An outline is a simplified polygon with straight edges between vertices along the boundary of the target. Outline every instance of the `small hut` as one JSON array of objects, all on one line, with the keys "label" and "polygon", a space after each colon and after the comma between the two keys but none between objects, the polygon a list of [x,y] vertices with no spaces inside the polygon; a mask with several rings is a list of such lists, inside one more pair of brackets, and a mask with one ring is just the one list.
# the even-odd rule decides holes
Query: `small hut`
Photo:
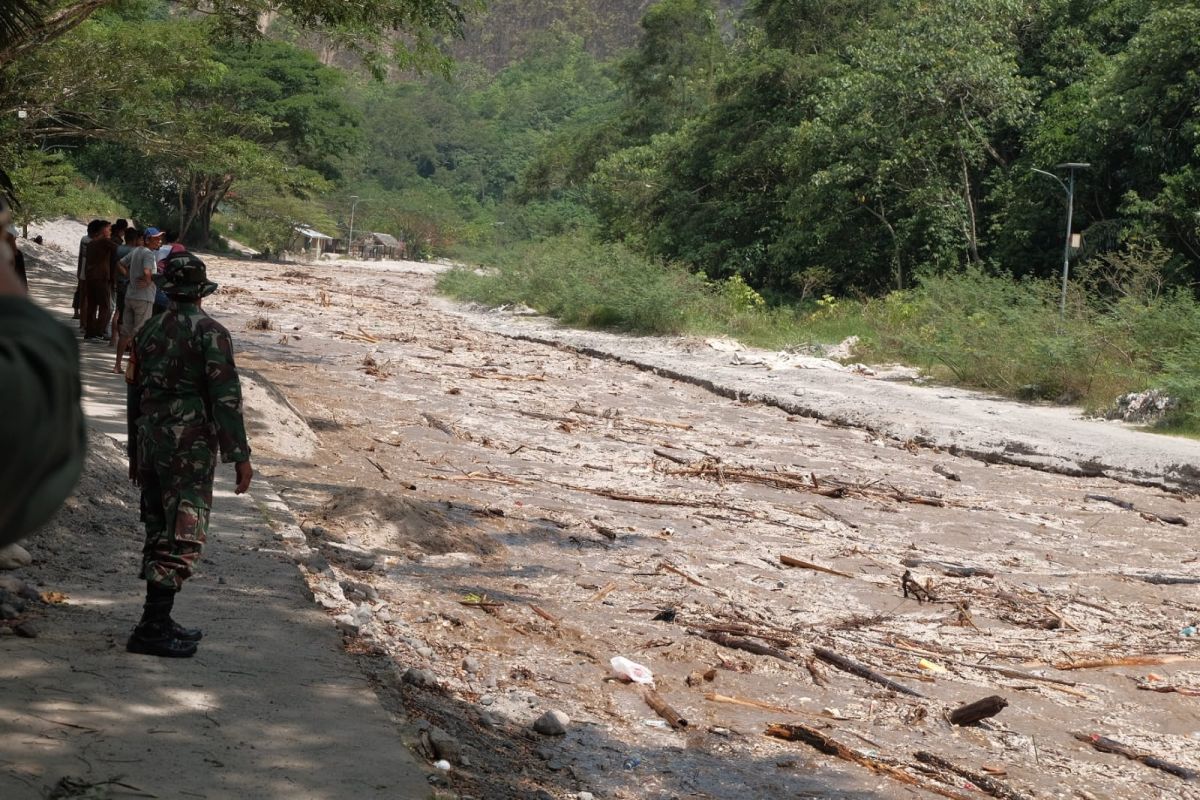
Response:
[{"label": "small hut", "polygon": [[294,229],[295,237],[300,250],[307,255],[314,256],[319,256],[330,249],[335,239],[305,225],[296,225]]},{"label": "small hut", "polygon": [[396,260],[405,258],[405,244],[392,235],[379,232],[367,232],[358,237],[353,244],[352,251],[365,260]]}]

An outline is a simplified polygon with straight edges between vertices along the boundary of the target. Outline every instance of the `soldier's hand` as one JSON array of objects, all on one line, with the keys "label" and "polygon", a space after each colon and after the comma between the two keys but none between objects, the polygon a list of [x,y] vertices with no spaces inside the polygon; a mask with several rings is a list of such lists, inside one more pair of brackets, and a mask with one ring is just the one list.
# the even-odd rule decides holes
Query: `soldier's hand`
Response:
[{"label": "soldier's hand", "polygon": [[250,461],[235,463],[235,471],[237,482],[235,490],[235,494],[242,494],[248,491],[254,473]]}]

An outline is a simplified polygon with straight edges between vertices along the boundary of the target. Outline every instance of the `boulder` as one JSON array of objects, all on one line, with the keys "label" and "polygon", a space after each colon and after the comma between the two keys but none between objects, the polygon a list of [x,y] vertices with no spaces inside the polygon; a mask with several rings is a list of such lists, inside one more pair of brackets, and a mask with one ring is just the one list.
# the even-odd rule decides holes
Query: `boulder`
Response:
[{"label": "boulder", "polygon": [[0,549],[0,570],[12,570],[31,565],[32,563],[32,555],[24,548],[18,544],[14,543],[6,546]]}]

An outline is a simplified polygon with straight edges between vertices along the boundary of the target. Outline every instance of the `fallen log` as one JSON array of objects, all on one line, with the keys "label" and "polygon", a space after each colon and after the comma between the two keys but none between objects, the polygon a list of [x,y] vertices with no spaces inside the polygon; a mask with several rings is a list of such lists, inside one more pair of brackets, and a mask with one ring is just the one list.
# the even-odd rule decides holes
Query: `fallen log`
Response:
[{"label": "fallen log", "polygon": [[1002,697],[993,695],[972,703],[960,706],[949,713],[948,719],[952,724],[960,726],[970,725],[991,717],[995,716],[1008,706],[1007,700]]},{"label": "fallen log", "polygon": [[1137,575],[1125,574],[1124,577],[1132,578],[1138,580],[1154,585],[1200,585],[1200,577],[1184,576],[1154,575]]},{"label": "fallen log", "polygon": [[785,566],[796,568],[806,569],[820,572],[845,578],[856,579],[853,575],[806,561],[781,554],[779,557],[780,562]]},{"label": "fallen log", "polygon": [[744,651],[749,653],[771,657],[790,663],[795,663],[795,658],[789,654],[779,649],[742,638],[723,633],[693,630],[693,634],[726,648]]},{"label": "fallen log", "polygon": [[1146,655],[1093,659],[1078,661],[1064,661],[1055,663],[1054,667],[1059,670],[1066,671],[1084,669],[1092,669],[1121,666],[1156,666],[1175,663],[1200,661],[1200,657],[1168,654],[1169,655]]},{"label": "fallen log", "polygon": [[974,577],[994,577],[994,571],[983,568],[941,561],[916,558],[906,558],[901,561],[902,565],[908,568],[931,568],[940,570],[947,577],[965,578]]},{"label": "fallen log", "polygon": [[933,467],[933,471],[938,474],[953,482],[961,482],[961,478],[958,474],[951,471],[947,468],[939,464]]},{"label": "fallen log", "polygon": [[824,647],[814,646],[812,651],[816,657],[840,669],[899,693],[925,699],[924,695],[919,692],[890,679],[886,676],[864,665]]},{"label": "fallen log", "polygon": [[860,765],[905,784],[917,787],[956,800],[964,800],[965,795],[920,778],[897,767],[861,753],[839,742],[817,729],[799,723],[785,724],[771,724],[765,732],[767,736],[791,742],[802,742],[823,753]]},{"label": "fallen log", "polygon": [[1164,515],[1137,509],[1133,503],[1113,496],[1094,494],[1087,494],[1084,499],[1113,504],[1124,510],[1135,511],[1149,521],[1158,521],[1168,524],[1188,527],[1188,522],[1183,518],[1176,515]]},{"label": "fallen log", "polygon": [[791,647],[795,644],[792,640],[776,634],[762,632],[740,624],[706,624],[701,627],[708,632],[724,633],[761,639],[770,643],[784,648]]},{"label": "fallen log", "polygon": [[1017,791],[987,775],[975,772],[951,762],[937,755],[923,751],[918,751],[914,755],[918,761],[952,773],[968,780],[982,791],[1001,800],[1031,800],[1030,796]]},{"label": "fallen log", "polygon": [[1200,772],[1171,762],[1147,752],[1139,750],[1107,737],[1097,734],[1073,733],[1074,739],[1087,743],[1100,752],[1116,754],[1179,777],[1187,781],[1195,780],[1200,777]]},{"label": "fallen log", "polygon": [[685,729],[688,725],[688,721],[684,718],[654,690],[648,688],[643,690],[643,697],[648,706],[652,709],[674,729]]}]

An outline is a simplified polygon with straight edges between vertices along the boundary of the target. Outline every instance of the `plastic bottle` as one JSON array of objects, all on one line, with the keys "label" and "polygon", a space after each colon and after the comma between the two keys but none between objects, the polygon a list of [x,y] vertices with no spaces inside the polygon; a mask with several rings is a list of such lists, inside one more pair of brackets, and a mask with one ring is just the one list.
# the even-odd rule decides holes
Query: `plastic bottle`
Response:
[{"label": "plastic bottle", "polygon": [[1197,633],[1197,625],[1189,625],[1180,630],[1180,635],[1184,637],[1194,637]]}]

